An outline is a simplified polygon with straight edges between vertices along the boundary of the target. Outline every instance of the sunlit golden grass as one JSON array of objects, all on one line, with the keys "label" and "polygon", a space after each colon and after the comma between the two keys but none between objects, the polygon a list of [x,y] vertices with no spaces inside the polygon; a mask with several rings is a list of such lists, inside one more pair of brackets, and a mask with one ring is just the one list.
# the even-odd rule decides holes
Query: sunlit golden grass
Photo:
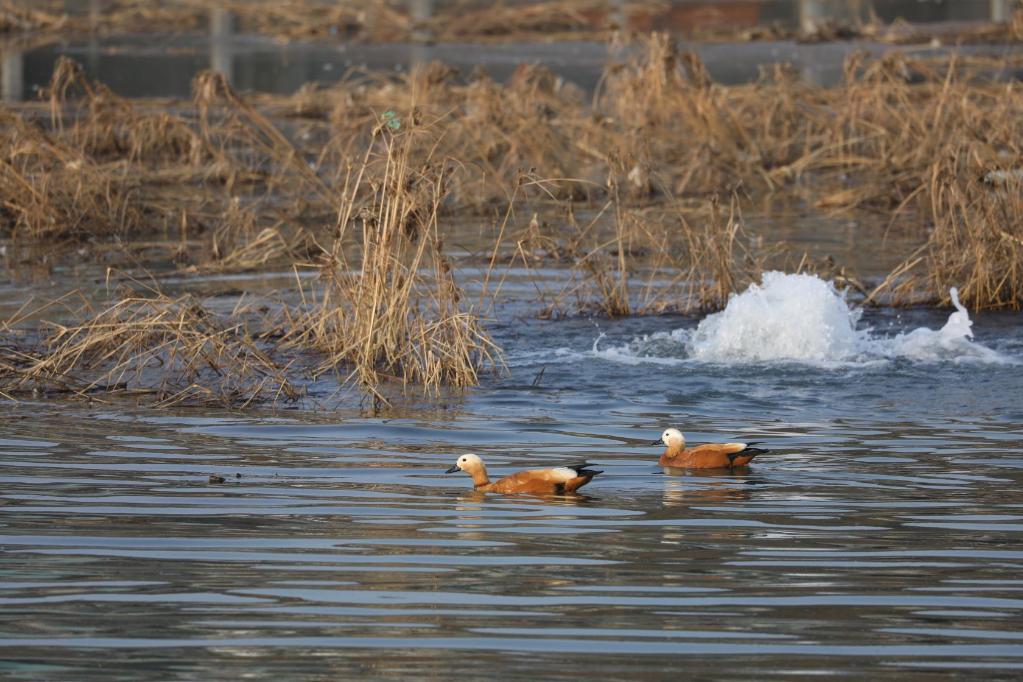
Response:
[{"label": "sunlit golden grass", "polygon": [[[404,387],[419,386],[435,391],[444,386],[470,386],[478,383],[480,369],[500,363],[500,352],[483,327],[478,313],[464,299],[442,247],[438,212],[445,196],[448,172],[444,159],[429,158],[422,164],[413,153],[423,134],[410,117],[401,121],[401,133],[382,123],[373,133],[379,144],[379,160],[369,154],[362,165],[354,169],[344,184],[344,200],[338,216],[339,229],[320,272],[322,287],[309,292],[299,312],[288,312],[283,344],[312,349],[326,356],[318,372],[333,371],[373,391],[384,379],[395,379]],[[371,183],[369,202],[362,206],[358,202],[363,183]],[[370,181],[364,174],[377,163],[383,164],[382,175]],[[357,232],[355,255],[344,247],[350,232]]]},{"label": "sunlit golden grass", "polygon": [[963,158],[935,163],[932,170],[931,211],[934,226],[922,248],[908,257],[873,295],[890,294],[895,300],[949,303],[948,290],[957,286],[962,303],[975,309],[1002,308],[1020,309],[1023,305],[1023,171],[1017,167],[994,170],[982,163],[978,167]]}]

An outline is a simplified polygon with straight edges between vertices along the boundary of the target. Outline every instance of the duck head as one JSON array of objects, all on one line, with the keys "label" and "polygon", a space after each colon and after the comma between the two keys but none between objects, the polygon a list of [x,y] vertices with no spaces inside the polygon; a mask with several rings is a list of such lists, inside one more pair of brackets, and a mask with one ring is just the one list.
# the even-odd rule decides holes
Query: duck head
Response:
[{"label": "duck head", "polygon": [[489,481],[484,463],[479,456],[470,453],[460,456],[454,465],[444,472],[450,474],[460,470],[464,471],[470,475],[477,486],[484,485]]},{"label": "duck head", "polygon": [[654,441],[649,445],[664,445],[670,448],[685,448],[685,438],[680,430],[673,428],[667,428],[661,435],[660,439]]},{"label": "duck head", "polygon": [[461,470],[471,474],[475,471],[485,467],[480,457],[472,453],[462,455],[453,466],[445,472],[449,474]]}]

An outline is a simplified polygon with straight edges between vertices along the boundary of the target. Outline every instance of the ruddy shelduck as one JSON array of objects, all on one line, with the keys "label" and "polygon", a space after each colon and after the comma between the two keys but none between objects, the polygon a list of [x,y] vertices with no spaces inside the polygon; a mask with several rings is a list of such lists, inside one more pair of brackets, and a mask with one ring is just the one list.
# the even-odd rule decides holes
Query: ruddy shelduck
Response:
[{"label": "ruddy shelduck", "polygon": [[464,454],[445,472],[450,474],[460,470],[464,471],[472,477],[475,491],[505,494],[521,493],[540,494],[562,494],[574,492],[588,483],[597,475],[604,472],[590,469],[591,465],[585,464],[522,471],[491,482],[488,476],[486,467],[480,457],[474,454]]},{"label": "ruddy shelduck", "polygon": [[660,439],[652,442],[651,446],[665,444],[666,448],[658,463],[663,467],[701,469],[724,468],[735,468],[747,466],[758,455],[768,452],[768,449],[750,447],[758,443],[732,443],[708,444],[687,448],[684,435],[678,429],[670,428],[663,432]]}]

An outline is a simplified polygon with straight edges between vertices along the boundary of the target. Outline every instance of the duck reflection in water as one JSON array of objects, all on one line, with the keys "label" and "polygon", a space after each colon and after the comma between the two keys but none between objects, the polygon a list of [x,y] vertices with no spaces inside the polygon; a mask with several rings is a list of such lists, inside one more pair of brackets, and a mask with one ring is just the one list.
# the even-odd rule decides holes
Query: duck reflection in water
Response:
[{"label": "duck reflection in water", "polygon": [[457,509],[461,511],[482,509],[478,506],[468,506],[462,507],[461,504],[476,505],[489,501],[506,503],[510,499],[529,505],[550,505],[577,506],[593,502],[595,498],[584,493],[575,492],[563,493],[519,493],[510,498],[491,495],[479,490],[471,490],[457,494],[457,499],[459,503]]},{"label": "duck reflection in water", "polygon": [[669,467],[663,467],[665,478],[663,492],[663,505],[670,507],[688,507],[694,505],[713,503],[738,502],[749,500],[756,484],[762,482],[761,478],[748,469],[716,470],[697,470]]},{"label": "duck reflection in water", "polygon": [[562,528],[573,519],[577,518],[568,508],[586,506],[595,501],[593,497],[576,492],[558,494],[552,493],[528,493],[512,495],[492,495],[480,490],[471,490],[458,494],[455,501],[453,524],[462,539],[493,541],[495,532],[529,532],[533,529],[549,528],[551,519],[557,519],[555,527]]}]

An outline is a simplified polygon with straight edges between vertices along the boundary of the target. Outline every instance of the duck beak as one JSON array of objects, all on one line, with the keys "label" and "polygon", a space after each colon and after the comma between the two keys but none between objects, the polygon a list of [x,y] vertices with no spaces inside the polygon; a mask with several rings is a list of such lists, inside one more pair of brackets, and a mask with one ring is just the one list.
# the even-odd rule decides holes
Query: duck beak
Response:
[{"label": "duck beak", "polygon": [[648,445],[652,446],[658,446],[663,444],[662,440],[658,439],[653,441]]},{"label": "duck beak", "polygon": [[448,474],[453,473],[459,470],[459,468],[457,464],[448,469],[445,473]]}]

